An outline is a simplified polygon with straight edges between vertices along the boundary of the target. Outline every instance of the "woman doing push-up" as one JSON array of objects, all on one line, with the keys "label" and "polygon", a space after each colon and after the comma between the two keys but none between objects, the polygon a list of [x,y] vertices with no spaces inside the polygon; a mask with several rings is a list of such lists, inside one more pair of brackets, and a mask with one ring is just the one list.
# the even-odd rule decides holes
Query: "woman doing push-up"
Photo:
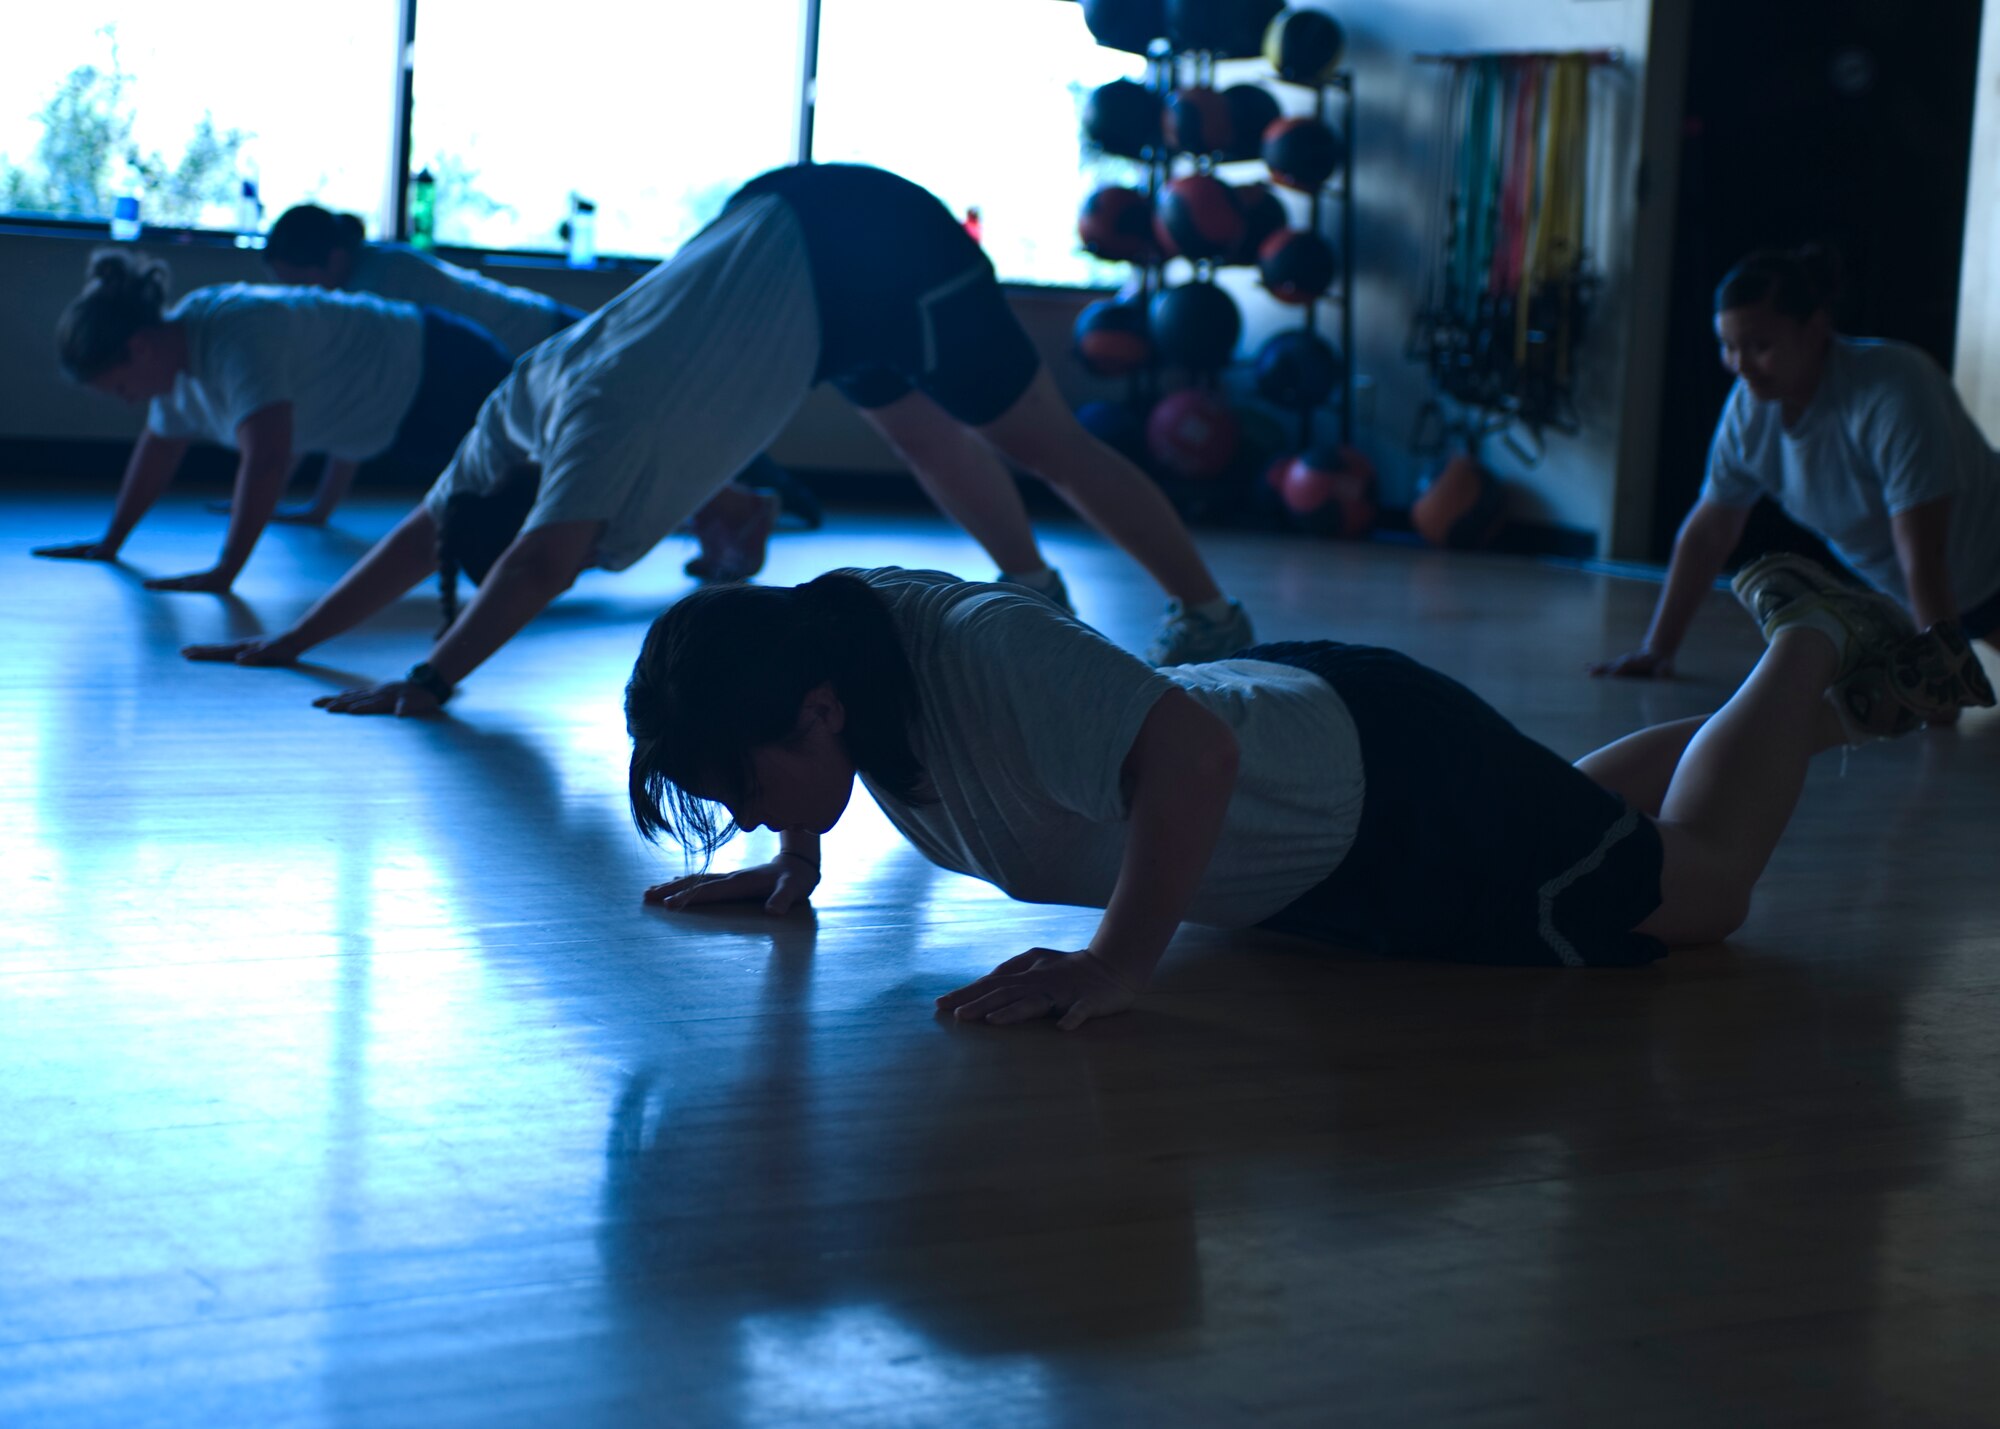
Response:
[{"label": "woman doing push-up", "polygon": [[1866,671],[1926,719],[1935,685],[1903,682],[1888,666],[1908,637],[1907,621],[1886,596],[1810,584],[1781,560],[1746,570],[1736,589],[1770,641],[1760,664],[1719,713],[1639,731],[1571,765],[1521,733],[1463,686],[1392,651],[1317,641],[1256,646],[1227,661],[1151,670],[1045,603],[1006,588],[899,569],[835,572],[796,588],[719,588],[696,593],[659,617],[646,639],[626,693],[632,808],[641,831],[707,856],[739,828],[778,830],[782,852],[764,865],[671,880],[646,894],[669,909],[748,898],[780,913],[810,894],[819,879],[820,836],[839,820],[858,777],[890,819],[929,859],[1027,900],[1104,908],[1088,948],[1026,950],[938,1001],[958,1018],[1007,1023],[1057,1014],[1064,1028],[1132,1006],[1180,923],[1268,927],[1395,956],[1571,966],[1636,964],[1734,932],[1800,795],[1811,756],[1849,737],[1827,689]]}]

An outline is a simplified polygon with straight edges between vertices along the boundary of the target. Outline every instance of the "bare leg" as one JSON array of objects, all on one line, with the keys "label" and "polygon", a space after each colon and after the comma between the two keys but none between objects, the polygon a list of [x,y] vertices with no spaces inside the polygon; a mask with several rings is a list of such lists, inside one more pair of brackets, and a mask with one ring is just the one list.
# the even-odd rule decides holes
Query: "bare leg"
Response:
[{"label": "bare leg", "polygon": [[1220,598],[1220,590],[1176,512],[1156,485],[1134,464],[1089,434],[1077,421],[1044,365],[1025,394],[1005,413],[978,431],[1000,452],[1050,484],[1085,519],[1130,554],[1183,606],[1201,606]]},{"label": "bare leg", "polygon": [[1717,940],[1736,930],[1747,916],[1750,896],[1796,806],[1812,756],[1840,740],[1836,721],[1829,741],[1823,696],[1839,660],[1831,639],[1810,627],[1781,629],[1755,669],[1723,709],[1710,718],[1687,745],[1665,793],[1658,822],[1665,850],[1661,905],[1639,929],[1675,947]]},{"label": "bare leg", "polygon": [[1012,575],[1032,573],[1047,568],[1013,476],[988,445],[921,393],[913,392],[885,406],[860,411],[897,452],[935,503],[980,544],[1001,572]]},{"label": "bare leg", "polygon": [[1577,769],[1648,816],[1657,818],[1669,784],[1688,745],[1710,716],[1698,716],[1644,728],[1588,754],[1574,763]]}]

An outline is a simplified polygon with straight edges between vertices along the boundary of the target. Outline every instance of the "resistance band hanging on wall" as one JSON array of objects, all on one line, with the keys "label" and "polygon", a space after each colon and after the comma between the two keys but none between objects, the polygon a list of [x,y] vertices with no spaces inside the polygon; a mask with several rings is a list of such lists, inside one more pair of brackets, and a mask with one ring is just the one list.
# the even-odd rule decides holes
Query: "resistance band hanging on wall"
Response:
[{"label": "resistance band hanging on wall", "polygon": [[[1421,413],[1412,446],[1437,451],[1456,435],[1473,442],[1504,431],[1523,458],[1533,460],[1547,430],[1575,433],[1574,358],[1596,281],[1585,245],[1589,143],[1589,77],[1593,67],[1618,62],[1615,52],[1423,55],[1417,59],[1442,65],[1441,105],[1446,129],[1431,180],[1430,256],[1424,303],[1413,323],[1408,352],[1431,370],[1434,396]],[[1532,438],[1532,449],[1510,435],[1518,428]]]}]

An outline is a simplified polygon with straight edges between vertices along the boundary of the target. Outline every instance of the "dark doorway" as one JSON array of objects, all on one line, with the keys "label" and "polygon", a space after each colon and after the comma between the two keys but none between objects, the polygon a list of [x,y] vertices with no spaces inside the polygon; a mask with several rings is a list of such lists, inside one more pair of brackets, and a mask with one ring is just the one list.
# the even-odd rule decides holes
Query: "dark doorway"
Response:
[{"label": "dark doorway", "polygon": [[[1653,545],[1655,559],[1666,558],[1677,526],[1699,492],[1709,440],[1731,381],[1717,360],[1710,307],[1714,285],[1733,262],[1755,247],[1828,241],[1841,253],[1847,290],[1836,315],[1843,332],[1913,342],[1948,367],[1952,359],[1981,12],[1980,0],[1693,0],[1688,75]],[[1744,545],[1766,548],[1792,540],[1776,510],[1760,510]]]}]

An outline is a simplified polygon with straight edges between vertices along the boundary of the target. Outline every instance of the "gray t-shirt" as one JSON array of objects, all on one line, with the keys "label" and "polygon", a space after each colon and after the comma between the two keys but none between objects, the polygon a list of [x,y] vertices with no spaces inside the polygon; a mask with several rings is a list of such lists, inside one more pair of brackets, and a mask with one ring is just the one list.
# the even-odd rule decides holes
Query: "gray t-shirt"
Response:
[{"label": "gray t-shirt", "polygon": [[914,745],[935,801],[907,803],[868,785],[887,817],[932,862],[992,883],[1021,901],[1104,907],[1115,888],[1127,841],[1128,793],[1120,781],[1124,762],[1154,702],[1176,686],[1230,725],[1240,743],[1239,775],[1220,839],[1187,915],[1190,921],[1224,927],[1247,926],[1273,915],[1330,874],[1352,845],[1362,807],[1363,779],[1358,737],[1345,705],[1322,679],[1293,667],[1256,661],[1228,661],[1153,670],[1043,600],[1011,586],[969,583],[940,572],[886,569],[847,572],[865,580],[886,600],[916,675],[919,709]]},{"label": "gray t-shirt", "polygon": [[283,401],[292,404],[293,449],[364,461],[390,447],[419,387],[422,370],[422,319],[417,307],[369,295],[327,292],[308,288],[238,284],[195,289],[167,313],[167,321],[185,321],[190,362],[170,393],[152,401],[147,425],[161,437],[202,439],[233,447],[239,425],[256,411]]},{"label": "gray t-shirt", "polygon": [[1947,375],[1921,351],[1902,343],[1838,337],[1833,342],[1822,384],[1794,428],[1786,429],[1778,401],[1758,401],[1740,380],[1729,397],[1711,446],[1703,499],[1734,507],[1751,506],[1760,495],[1771,496],[1791,517],[1818,534],[1867,581],[1907,605],[1908,596],[1889,518],[1901,511],[1943,497],[1952,497],[1946,562],[1961,610],[2000,592],[2000,460],[1961,403]]},{"label": "gray t-shirt", "polygon": [[679,252],[590,316],[530,350],[485,403],[459,450],[426,499],[435,519],[457,491],[490,492],[522,463],[540,464],[540,485],[523,530],[574,520],[605,523],[593,560],[604,569],[621,570],[637,561],[770,444],[810,391],[819,359],[819,328],[809,264],[797,222],[781,199],[768,197],[731,209]]},{"label": "gray t-shirt", "polygon": [[369,244],[357,251],[347,289],[439,309],[464,317],[487,331],[514,358],[556,333],[564,314],[556,301],[540,293],[509,285],[397,244]]}]

